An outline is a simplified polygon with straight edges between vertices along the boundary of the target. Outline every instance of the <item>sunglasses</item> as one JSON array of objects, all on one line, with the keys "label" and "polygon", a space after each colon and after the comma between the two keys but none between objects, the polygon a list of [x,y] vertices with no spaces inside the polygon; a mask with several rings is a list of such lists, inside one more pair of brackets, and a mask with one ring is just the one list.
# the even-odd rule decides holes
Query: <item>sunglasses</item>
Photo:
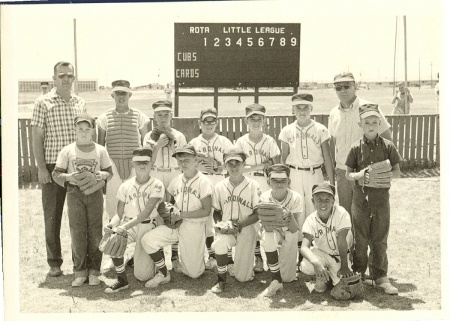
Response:
[{"label": "sunglasses", "polygon": [[202,121],[203,124],[208,125],[213,125],[217,124],[217,120],[207,121],[206,120]]},{"label": "sunglasses", "polygon": [[343,89],[347,90],[353,85],[339,85],[334,87],[336,91],[341,91]]},{"label": "sunglasses", "polygon": [[72,73],[61,73],[56,76],[60,79],[61,79],[65,77],[66,76],[70,79],[74,78],[74,74]]}]

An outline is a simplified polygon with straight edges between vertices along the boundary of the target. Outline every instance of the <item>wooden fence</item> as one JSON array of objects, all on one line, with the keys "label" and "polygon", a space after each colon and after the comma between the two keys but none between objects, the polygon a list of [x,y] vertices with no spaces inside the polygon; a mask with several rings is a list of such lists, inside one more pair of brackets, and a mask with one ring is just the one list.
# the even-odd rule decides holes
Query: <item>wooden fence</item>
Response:
[{"label": "wooden fence", "polygon": [[[423,168],[427,168],[435,166],[439,166],[440,143],[439,130],[439,115],[435,114],[431,115],[406,115],[386,116],[387,121],[391,124],[392,128],[393,141],[403,158],[402,169]],[[33,151],[31,144],[32,138],[31,124],[31,119],[19,119],[18,128],[19,141],[18,164],[19,185],[32,182],[37,182],[37,168]],[[217,129],[218,133],[227,137],[233,142],[243,135],[247,133],[247,127],[244,121],[244,117],[220,117]],[[282,128],[295,120],[294,115],[288,115],[284,116],[268,116],[266,125],[265,132],[276,139],[279,145],[278,136]],[[198,118],[173,118],[173,127],[178,129],[186,135],[187,141],[199,135],[200,131],[198,123]],[[312,118],[328,127],[328,115],[312,115]],[[150,131],[154,123],[152,118],[148,126]]]}]

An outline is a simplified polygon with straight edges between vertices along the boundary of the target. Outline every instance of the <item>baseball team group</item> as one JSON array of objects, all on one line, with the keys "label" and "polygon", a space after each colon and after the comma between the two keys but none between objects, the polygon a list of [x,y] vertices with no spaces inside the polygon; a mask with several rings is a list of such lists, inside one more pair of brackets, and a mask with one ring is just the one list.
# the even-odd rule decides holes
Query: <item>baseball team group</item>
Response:
[{"label": "baseball team group", "polygon": [[[60,234],[63,209],[66,200],[70,230],[74,279],[71,286],[98,286],[103,254],[109,254],[118,277],[113,284],[107,284],[104,293],[113,294],[130,287],[125,266],[133,266],[134,277],[151,289],[171,282],[171,273],[182,273],[191,278],[198,278],[208,269],[217,272],[217,281],[210,287],[213,294],[227,291],[227,276],[242,282],[253,281],[255,273],[269,269],[272,280],[261,296],[270,297],[283,289],[283,283],[297,281],[299,273],[315,276],[315,292],[326,292],[329,288],[334,299],[344,300],[361,298],[366,283],[392,295],[399,292],[388,279],[387,241],[390,221],[389,190],[392,178],[400,177],[400,156],[392,141],[390,127],[377,104],[364,100],[356,95],[357,88],[354,76],[349,71],[334,76],[334,88],[339,102],[330,112],[328,128],[312,119],[313,97],[310,93],[295,93],[290,100],[296,120],[284,127],[277,138],[264,134],[266,107],[256,103],[245,107],[245,121],[249,132],[233,142],[216,132],[218,113],[215,108],[202,109],[198,121],[201,133],[188,143],[183,133],[171,127],[172,103],[168,99],[152,103],[155,126],[148,131],[149,117],[128,105],[132,92],[129,80],[113,81],[111,95],[116,105],[95,119],[88,114],[85,101],[70,91],[75,77],[72,63],[59,61],[54,67],[54,88],[36,99],[32,119],[32,142],[38,168],[38,179],[41,184],[49,278],[61,276],[62,261]],[[132,265],[124,260],[125,247],[135,242]],[[166,267],[165,248],[171,246],[171,264]],[[109,218],[104,225],[104,210]]]}]

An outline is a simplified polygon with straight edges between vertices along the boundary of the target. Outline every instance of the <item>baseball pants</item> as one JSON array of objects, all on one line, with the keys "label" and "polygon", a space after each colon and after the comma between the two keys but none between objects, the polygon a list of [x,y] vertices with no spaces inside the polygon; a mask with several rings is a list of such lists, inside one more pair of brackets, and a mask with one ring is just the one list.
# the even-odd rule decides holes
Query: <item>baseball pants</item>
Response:
[{"label": "baseball pants", "polygon": [[251,281],[254,276],[253,272],[254,260],[254,251],[256,243],[256,230],[253,224],[242,228],[241,232],[236,236],[229,234],[217,234],[215,240],[212,245],[212,247],[217,255],[227,255],[228,251],[235,247],[234,269],[236,281],[237,280],[241,282]]},{"label": "baseball pants", "polygon": [[279,245],[280,238],[277,233],[271,232],[267,232],[263,230],[262,234],[262,238],[261,245],[265,252],[273,252],[278,250],[278,258],[280,269],[281,277],[283,282],[291,282],[296,280],[297,260],[297,247],[298,235],[299,231],[292,233],[288,231],[284,231],[285,235],[285,239],[283,240],[281,245]]},{"label": "baseball pants", "polygon": [[135,171],[132,167],[129,178],[123,180],[119,175],[117,168],[114,162],[111,162],[113,175],[111,179],[107,182],[106,189],[105,204],[106,212],[108,216],[109,220],[111,220],[113,216],[117,213],[117,203],[118,205],[117,194],[118,190],[121,184],[131,177],[135,176]]},{"label": "baseball pants", "polygon": [[[214,209],[212,209],[210,217],[208,217],[208,221],[207,219],[205,229],[206,233],[206,237],[211,237],[215,235],[213,227],[212,227],[214,223],[213,216]],[[220,175],[212,174],[214,175],[209,174],[205,174],[211,182],[213,187],[219,182],[225,178],[225,176],[221,174]]]},{"label": "baseball pants", "polygon": [[178,229],[172,229],[164,225],[159,226],[148,232],[142,237],[141,242],[143,248],[147,254],[152,254],[156,252],[161,248],[179,242],[180,261],[184,274],[185,274],[192,278],[197,278],[203,274],[205,269],[204,254],[205,238],[205,221],[188,221],[185,218]]}]

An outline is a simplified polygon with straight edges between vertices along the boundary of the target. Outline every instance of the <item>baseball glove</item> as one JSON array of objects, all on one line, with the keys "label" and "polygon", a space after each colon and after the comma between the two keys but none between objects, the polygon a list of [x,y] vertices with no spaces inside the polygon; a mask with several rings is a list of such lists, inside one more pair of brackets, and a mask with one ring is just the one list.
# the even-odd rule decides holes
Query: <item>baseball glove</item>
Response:
[{"label": "baseball glove", "polygon": [[150,138],[155,142],[157,142],[161,135],[161,134],[165,134],[169,139],[169,145],[172,143],[176,143],[176,141],[174,135],[169,131],[163,128],[157,126],[153,128],[150,134]]},{"label": "baseball glove", "polygon": [[266,232],[273,232],[275,229],[280,230],[284,227],[289,227],[291,222],[292,214],[282,206],[278,204],[270,202],[262,202],[256,206],[257,214],[258,212],[258,217],[263,227]]},{"label": "baseball glove", "polygon": [[237,235],[240,231],[239,227],[236,221],[220,221],[213,225],[215,232],[221,234],[228,234]]},{"label": "baseball glove", "polygon": [[369,182],[367,183],[364,182],[364,178],[358,179],[358,184],[362,186],[366,186],[376,188],[388,188],[391,186],[392,172],[392,167],[389,160],[379,162],[369,165],[366,169],[369,175]]},{"label": "baseball glove", "polygon": [[75,178],[80,189],[85,195],[87,195],[91,194],[104,187],[105,185],[105,181],[100,177],[94,173],[87,171],[82,171],[84,172],[77,173],[72,176]]},{"label": "baseball glove", "polygon": [[164,222],[164,224],[170,228],[175,229],[179,227],[181,225],[182,219],[180,215],[180,211],[172,204],[168,202],[161,202],[157,209],[158,212]]},{"label": "baseball glove", "polygon": [[128,235],[126,230],[118,229],[117,228],[111,229],[105,226],[104,231],[105,233],[99,245],[99,250],[105,254],[109,255],[113,258],[118,258],[123,257],[127,246],[127,239]]},{"label": "baseball glove", "polygon": [[347,278],[341,278],[340,282],[331,290],[331,295],[337,300],[343,300],[362,299],[363,297],[364,288],[362,282],[360,274],[356,274],[352,276]]}]

